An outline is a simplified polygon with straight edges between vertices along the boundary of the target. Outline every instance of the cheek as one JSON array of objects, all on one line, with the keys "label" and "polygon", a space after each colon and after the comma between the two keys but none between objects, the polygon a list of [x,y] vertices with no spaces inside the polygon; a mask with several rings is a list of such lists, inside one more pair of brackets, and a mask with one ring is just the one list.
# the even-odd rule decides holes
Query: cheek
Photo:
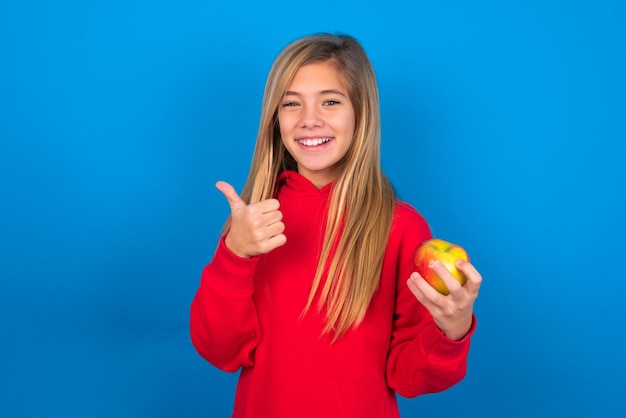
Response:
[{"label": "cheek", "polygon": [[288,150],[291,145],[292,145],[292,141],[288,140],[290,137],[289,130],[285,127],[284,123],[281,123],[279,119],[278,124],[278,131],[282,143]]},{"label": "cheek", "polygon": [[293,119],[288,116],[282,115],[281,117],[280,113],[277,119],[279,130],[281,134],[282,138],[288,135],[289,133],[293,128]]},{"label": "cheek", "polygon": [[352,138],[354,134],[356,125],[355,119],[354,115],[351,115],[345,119],[344,122],[344,130],[349,137]]}]

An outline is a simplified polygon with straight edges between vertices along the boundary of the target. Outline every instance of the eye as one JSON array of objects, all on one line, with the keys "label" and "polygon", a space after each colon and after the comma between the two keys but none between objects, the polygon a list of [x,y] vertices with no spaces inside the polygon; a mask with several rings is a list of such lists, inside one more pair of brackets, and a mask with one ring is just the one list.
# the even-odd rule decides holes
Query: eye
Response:
[{"label": "eye", "polygon": [[298,105],[298,103],[294,101],[290,101],[286,102],[283,102],[281,105],[281,107],[294,107]]},{"label": "eye", "polygon": [[324,106],[331,106],[335,105],[340,104],[340,102],[336,100],[330,99],[325,101],[324,102]]}]

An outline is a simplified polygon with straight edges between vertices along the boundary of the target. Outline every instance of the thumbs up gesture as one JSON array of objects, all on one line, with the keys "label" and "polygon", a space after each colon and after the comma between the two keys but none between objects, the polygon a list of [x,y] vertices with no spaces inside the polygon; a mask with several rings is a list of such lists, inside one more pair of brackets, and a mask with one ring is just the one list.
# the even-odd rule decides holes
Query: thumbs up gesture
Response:
[{"label": "thumbs up gesture", "polygon": [[262,254],[268,253],[276,248],[285,244],[287,238],[283,233],[285,228],[279,208],[280,204],[277,199],[269,199],[248,205],[237,193],[231,185],[222,181],[216,182],[216,187],[226,198],[231,208],[231,224],[230,229],[225,239],[226,246],[235,254],[241,257],[248,258]]}]

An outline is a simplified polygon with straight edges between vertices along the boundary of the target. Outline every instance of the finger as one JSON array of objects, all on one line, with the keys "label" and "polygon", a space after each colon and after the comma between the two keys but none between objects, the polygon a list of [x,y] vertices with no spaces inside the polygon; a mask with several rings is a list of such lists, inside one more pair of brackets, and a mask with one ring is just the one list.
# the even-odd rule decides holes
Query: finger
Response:
[{"label": "finger", "polygon": [[281,233],[274,236],[273,236],[268,240],[271,245],[271,248],[274,249],[281,246],[285,244],[287,240],[286,236]]},{"label": "finger", "polygon": [[441,294],[433,287],[417,272],[413,272],[407,282],[408,287],[421,304],[422,303],[430,312],[433,307],[442,307],[445,302],[445,296]]},{"label": "finger", "polygon": [[281,246],[285,244],[287,240],[285,234],[278,234],[265,239],[260,245],[258,254],[266,254]]},{"label": "finger", "polygon": [[456,264],[459,269],[464,273],[468,280],[466,285],[468,289],[476,293],[480,287],[482,283],[482,276],[477,270],[470,262],[459,260]]},{"label": "finger", "polygon": [[283,215],[281,211],[277,210],[275,211],[269,212],[262,215],[262,220],[264,225],[270,226],[277,223],[282,221]]},{"label": "finger", "polygon": [[229,183],[222,181],[218,181],[215,186],[226,198],[232,211],[247,206],[247,205],[240,197],[235,190]]},{"label": "finger", "polygon": [[284,230],[285,232],[285,227],[284,223],[279,221],[268,226],[266,230],[267,236],[271,238],[278,235],[283,234]]},{"label": "finger", "polygon": [[252,204],[262,213],[268,213],[276,211],[280,208],[280,204],[278,200],[276,199],[268,199]]},{"label": "finger", "polygon": [[461,288],[461,284],[457,281],[444,264],[439,261],[436,261],[432,263],[431,267],[436,273],[444,283],[450,292],[450,293],[454,293]]},{"label": "finger", "polygon": [[417,298],[419,302],[423,304],[424,302],[425,297],[417,284],[417,282],[419,279],[418,275],[414,272],[409,279],[407,281],[407,285],[413,295]]}]

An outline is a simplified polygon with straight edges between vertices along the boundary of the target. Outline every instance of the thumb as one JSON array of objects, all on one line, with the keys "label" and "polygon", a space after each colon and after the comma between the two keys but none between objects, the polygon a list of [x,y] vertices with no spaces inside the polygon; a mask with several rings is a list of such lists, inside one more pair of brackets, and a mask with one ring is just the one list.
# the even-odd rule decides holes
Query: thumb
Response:
[{"label": "thumb", "polygon": [[215,186],[227,199],[231,209],[231,211],[248,206],[241,198],[237,193],[233,187],[229,183],[222,181],[218,181]]}]

